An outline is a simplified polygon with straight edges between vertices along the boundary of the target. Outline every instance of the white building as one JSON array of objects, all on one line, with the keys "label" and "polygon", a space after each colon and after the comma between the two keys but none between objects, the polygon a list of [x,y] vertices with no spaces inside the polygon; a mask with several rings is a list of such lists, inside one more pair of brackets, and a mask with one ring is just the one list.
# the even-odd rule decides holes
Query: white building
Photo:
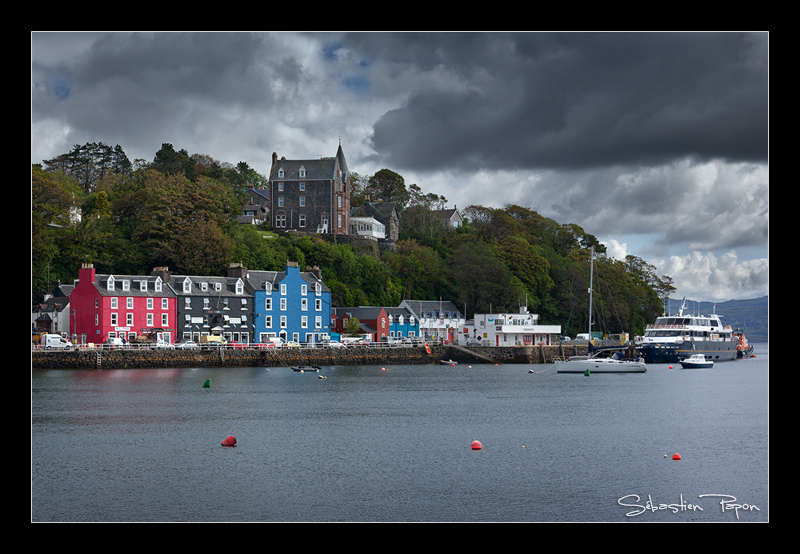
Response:
[{"label": "white building", "polygon": [[350,217],[350,234],[376,239],[384,239],[386,235],[385,226],[375,218],[371,217]]},{"label": "white building", "polygon": [[465,318],[451,301],[426,301],[404,300],[399,307],[407,309],[419,323],[419,337],[427,341],[438,343],[454,343],[458,341],[459,330],[466,324]]},{"label": "white building", "polygon": [[473,324],[463,326],[459,335],[459,345],[478,344],[485,346],[515,346],[538,345],[551,345],[558,344],[558,339],[561,334],[561,325],[542,325],[538,323],[539,315],[529,313],[524,305],[518,313],[482,314],[475,314]]}]

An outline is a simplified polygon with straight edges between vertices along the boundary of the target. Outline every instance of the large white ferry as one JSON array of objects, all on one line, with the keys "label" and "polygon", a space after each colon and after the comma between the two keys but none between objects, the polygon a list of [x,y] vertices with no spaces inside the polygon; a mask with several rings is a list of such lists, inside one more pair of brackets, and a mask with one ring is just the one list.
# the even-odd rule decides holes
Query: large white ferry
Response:
[{"label": "large white ferry", "polygon": [[703,354],[707,359],[715,361],[735,360],[737,356],[737,346],[739,342],[730,326],[723,326],[720,316],[715,313],[701,316],[684,314],[685,298],[678,314],[658,317],[655,323],[647,327],[644,335],[636,346],[639,354],[648,363],[676,363],[694,354]]}]

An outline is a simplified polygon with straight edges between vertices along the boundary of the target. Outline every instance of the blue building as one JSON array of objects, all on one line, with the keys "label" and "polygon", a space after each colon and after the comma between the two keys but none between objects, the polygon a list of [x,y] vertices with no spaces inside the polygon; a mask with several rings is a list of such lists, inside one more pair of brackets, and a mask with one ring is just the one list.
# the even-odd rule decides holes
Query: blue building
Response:
[{"label": "blue building", "polygon": [[390,308],[388,307],[384,308],[388,316],[390,332],[390,336],[396,338],[420,338],[419,327],[419,321],[411,311],[405,307]]},{"label": "blue building", "polygon": [[268,342],[272,337],[279,337],[289,341],[316,343],[330,339],[331,311],[331,292],[321,279],[321,271],[300,272],[297,262],[287,262],[286,270],[282,272],[270,271],[249,271],[248,279],[254,290],[254,341],[262,343]]}]

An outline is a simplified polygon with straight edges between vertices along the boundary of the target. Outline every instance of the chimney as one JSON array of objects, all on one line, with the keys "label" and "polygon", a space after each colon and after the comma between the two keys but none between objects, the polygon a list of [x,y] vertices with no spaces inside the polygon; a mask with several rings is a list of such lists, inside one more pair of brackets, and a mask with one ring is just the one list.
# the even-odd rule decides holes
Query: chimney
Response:
[{"label": "chimney", "polygon": [[167,266],[161,266],[159,267],[154,267],[152,271],[151,270],[151,275],[155,277],[160,277],[164,283],[170,283],[170,274],[169,270]]},{"label": "chimney", "polygon": [[247,271],[242,262],[229,263],[228,274],[229,277],[246,279]]}]

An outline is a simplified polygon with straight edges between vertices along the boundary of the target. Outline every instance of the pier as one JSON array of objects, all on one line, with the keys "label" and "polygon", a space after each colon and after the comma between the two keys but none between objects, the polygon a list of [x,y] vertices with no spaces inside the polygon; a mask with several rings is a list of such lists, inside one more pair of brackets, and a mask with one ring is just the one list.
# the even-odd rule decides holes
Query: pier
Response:
[{"label": "pier", "polygon": [[[399,347],[358,347],[337,349],[329,348],[217,348],[201,350],[144,349],[128,348],[105,349],[76,348],[64,350],[33,350],[31,356],[32,370],[63,369],[131,369],[197,367],[284,367],[314,365],[321,366],[362,365],[389,365],[438,364],[440,360],[452,360],[459,363],[494,364],[508,363],[529,364],[549,363],[562,354],[560,347],[535,345],[512,347],[471,347],[452,345],[430,345],[429,350],[424,347],[405,348]],[[563,355],[586,355],[586,345],[564,346]]]}]

